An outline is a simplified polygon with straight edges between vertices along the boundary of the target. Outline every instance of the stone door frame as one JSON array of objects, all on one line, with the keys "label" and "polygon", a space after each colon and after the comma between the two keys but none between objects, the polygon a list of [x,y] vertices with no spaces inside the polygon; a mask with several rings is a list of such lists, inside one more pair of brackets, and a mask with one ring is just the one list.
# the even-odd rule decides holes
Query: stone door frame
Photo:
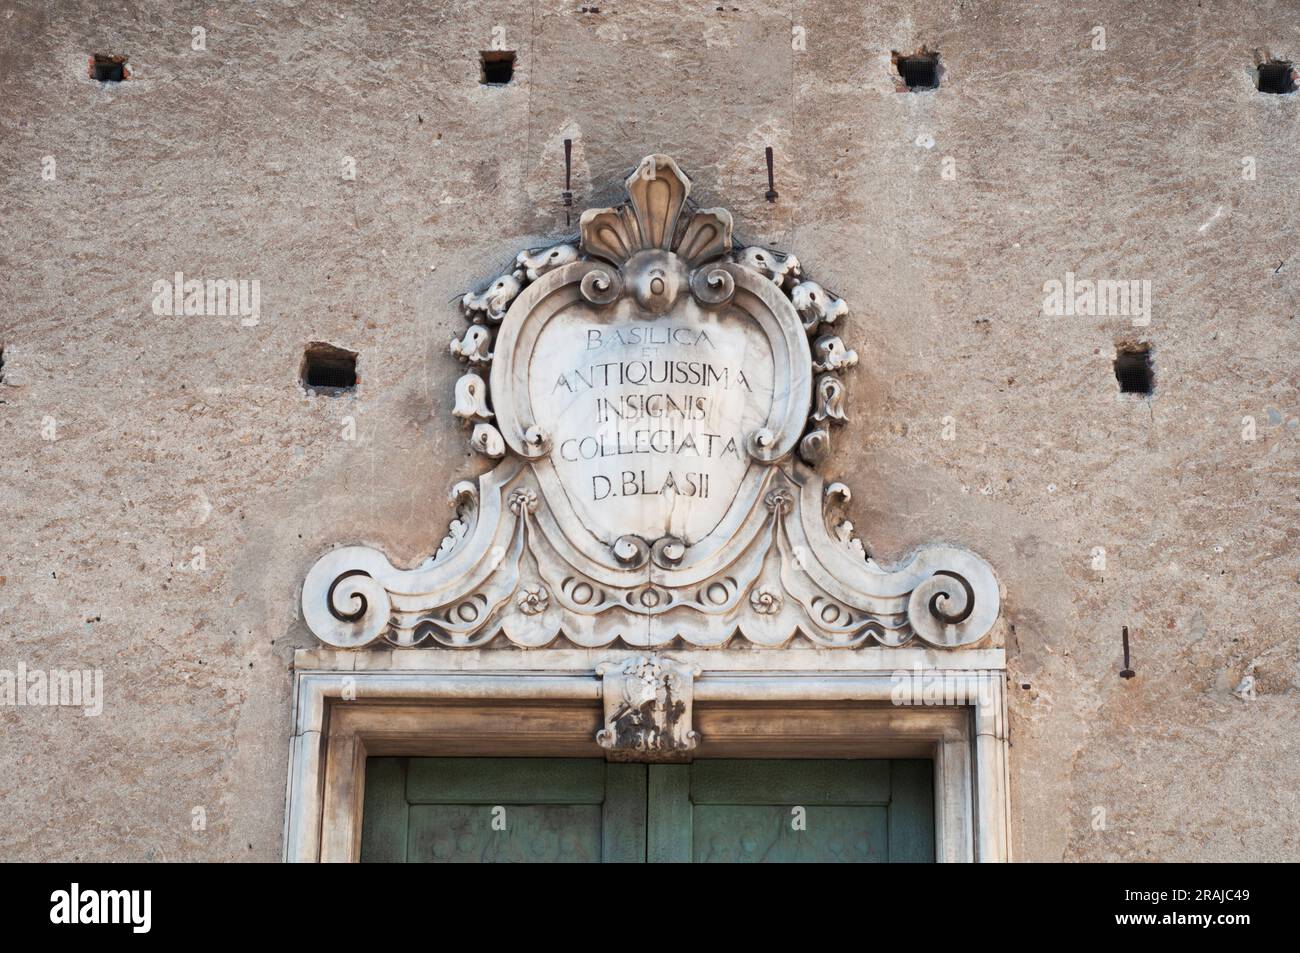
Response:
[{"label": "stone door frame", "polygon": [[[1008,753],[1004,649],[945,652],[922,648],[871,648],[855,650],[785,649],[779,653],[714,650],[672,653],[700,667],[694,686],[695,723],[702,737],[696,757],[923,757],[934,760],[936,859],[947,862],[1010,860]],[[602,682],[595,669],[601,661],[624,659],[636,650],[398,650],[386,651],[299,650],[295,657],[293,722],[284,826],[284,860],[298,862],[358,860],[367,756],[603,757],[594,737],[602,722]],[[897,704],[901,692],[914,691],[918,704]]]}]

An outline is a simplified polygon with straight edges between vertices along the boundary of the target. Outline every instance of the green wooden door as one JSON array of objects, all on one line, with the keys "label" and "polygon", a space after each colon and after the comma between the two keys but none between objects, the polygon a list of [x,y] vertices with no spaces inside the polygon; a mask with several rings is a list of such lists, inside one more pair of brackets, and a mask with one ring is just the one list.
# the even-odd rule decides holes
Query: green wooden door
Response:
[{"label": "green wooden door", "polygon": [[362,862],[847,862],[932,861],[934,856],[932,765],[927,761],[811,760],[701,760],[689,765],[610,764],[598,759],[377,758],[368,760],[361,851]]},{"label": "green wooden door", "polygon": [[649,767],[648,859],[652,862],[792,863],[805,862],[929,862],[934,860],[932,762],[918,760],[700,760],[688,765],[653,765]]},{"label": "green wooden door", "polygon": [[644,765],[608,764],[600,759],[368,758],[361,842],[361,862],[642,862],[645,856],[646,806]]}]

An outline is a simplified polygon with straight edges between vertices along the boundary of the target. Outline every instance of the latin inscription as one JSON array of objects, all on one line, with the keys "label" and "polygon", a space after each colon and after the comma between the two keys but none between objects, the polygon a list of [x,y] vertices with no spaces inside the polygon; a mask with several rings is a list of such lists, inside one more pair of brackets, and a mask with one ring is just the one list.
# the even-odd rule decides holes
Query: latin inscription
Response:
[{"label": "latin inscription", "polygon": [[574,504],[598,514],[601,525],[625,523],[625,532],[638,531],[653,539],[671,531],[686,538],[696,523],[706,532],[731,502],[749,463],[745,434],[765,421],[771,402],[772,359],[764,337],[743,317],[697,325],[670,319],[598,324],[578,314],[549,324],[534,360],[533,407],[553,438],[552,458]]},{"label": "latin inscription", "polygon": [[[559,374],[551,393],[589,398],[575,402],[574,411],[584,416],[591,432],[563,440],[557,449],[562,460],[571,461],[655,455],[674,457],[676,466],[661,473],[650,473],[645,469],[621,469],[616,475],[592,474],[591,501],[628,496],[674,494],[708,499],[710,494],[709,471],[688,469],[691,460],[705,461],[725,457],[742,460],[743,442],[735,431],[714,432],[709,407],[710,397],[736,389],[753,393],[745,369],[718,362],[717,348],[706,330],[669,325],[660,327],[634,325],[621,328],[586,328],[585,356],[591,360]],[[629,349],[691,348],[702,352],[700,359],[653,358],[597,360],[603,351]]]}]

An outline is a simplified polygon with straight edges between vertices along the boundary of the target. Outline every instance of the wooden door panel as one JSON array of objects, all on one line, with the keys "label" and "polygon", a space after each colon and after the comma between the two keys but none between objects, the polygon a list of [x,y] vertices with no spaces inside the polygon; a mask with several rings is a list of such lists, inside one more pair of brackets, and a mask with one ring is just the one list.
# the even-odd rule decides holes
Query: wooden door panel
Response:
[{"label": "wooden door panel", "polygon": [[681,765],[610,764],[598,759],[378,758],[368,760],[361,861],[481,863],[576,862],[844,862],[929,861],[934,860],[933,763],[920,760],[703,760]]},{"label": "wooden door panel", "polygon": [[700,760],[688,765],[650,765],[650,808],[647,838],[649,860],[663,862],[928,862],[934,859],[932,762],[919,760]]},{"label": "wooden door panel", "polygon": [[788,807],[767,805],[707,805],[697,805],[693,812],[692,859],[696,863],[734,863],[883,862],[888,859],[888,812],[885,806],[805,806],[802,818],[797,821]]},{"label": "wooden door panel", "polygon": [[521,863],[544,862],[645,862],[646,776],[645,765],[610,764],[598,759],[368,758],[361,849],[361,862]]},{"label": "wooden door panel", "polygon": [[[486,804],[417,804],[410,807],[407,861],[415,863],[531,863],[564,862],[589,863],[601,861],[602,829],[601,805],[595,804],[545,804],[521,805],[505,803],[493,818],[493,807]],[[493,829],[494,819],[505,829]]]}]

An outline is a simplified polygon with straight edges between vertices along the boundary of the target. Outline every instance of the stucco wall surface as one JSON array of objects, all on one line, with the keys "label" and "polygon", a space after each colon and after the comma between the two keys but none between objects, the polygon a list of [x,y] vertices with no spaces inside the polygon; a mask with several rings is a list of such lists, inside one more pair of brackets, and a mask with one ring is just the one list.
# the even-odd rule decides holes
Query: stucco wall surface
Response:
[{"label": "stucco wall surface", "polygon": [[[98,718],[68,708],[0,706],[0,833],[10,859],[273,860],[280,857],[293,649],[317,644],[298,617],[299,586],[315,558],[336,542],[369,542],[408,567],[431,553],[446,531],[451,483],[484,470],[449,413],[459,368],[446,343],[465,326],[454,299],[499,275],[517,251],[572,235],[580,209],[621,202],[623,177],[649,152],[670,153],[694,180],[694,201],[732,209],[741,239],[795,253],[815,278],[851,304],[844,336],[863,359],[849,378],[851,419],[823,472],[853,486],[852,521],[883,563],[931,540],[966,544],[993,563],[1007,592],[999,630],[1010,664],[1013,846],[1019,860],[1300,860],[1297,304],[1300,207],[1300,95],[1264,96],[1251,80],[1257,50],[1300,59],[1300,5],[1295,2],[627,3],[34,3],[0,3],[0,445],[0,667],[102,669],[105,699]],[[1044,283],[1074,276],[1151,283],[1150,325],[1122,316],[1044,315]],[[258,280],[260,318],[155,315],[153,284],[185,276]],[[360,352],[354,396],[308,396],[298,380],[304,346],[318,340]],[[940,50],[943,85],[933,93],[899,93],[890,51]],[[1151,345],[1155,395],[1121,397],[1112,368],[1117,346]],[[518,54],[509,86],[480,85],[479,58],[494,43]],[[94,52],[129,55],[125,83],[92,82],[86,61]],[[573,139],[574,227],[562,206],[564,138]],[[1121,680],[1120,627],[1131,627],[1135,679]],[[765,146],[773,147],[777,202],[766,202]],[[1254,698],[1231,693],[1253,671]]]}]

